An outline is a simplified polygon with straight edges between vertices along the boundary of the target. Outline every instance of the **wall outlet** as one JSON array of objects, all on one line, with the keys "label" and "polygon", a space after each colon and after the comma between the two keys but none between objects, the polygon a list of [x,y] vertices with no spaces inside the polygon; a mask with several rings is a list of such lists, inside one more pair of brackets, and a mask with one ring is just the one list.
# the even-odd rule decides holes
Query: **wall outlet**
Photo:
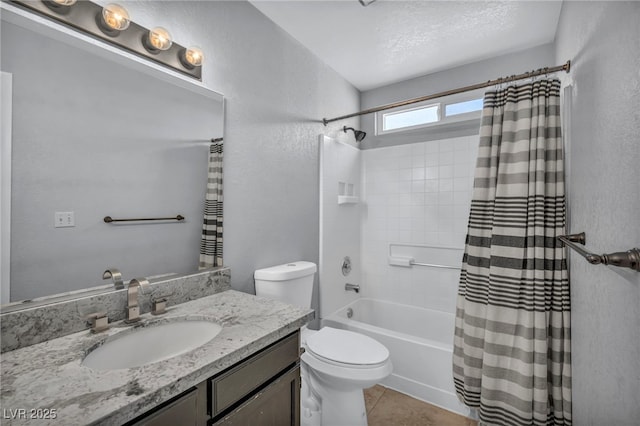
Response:
[{"label": "wall outlet", "polygon": [[58,228],[61,227],[75,227],[75,221],[74,212],[55,212],[54,221],[54,227]]}]

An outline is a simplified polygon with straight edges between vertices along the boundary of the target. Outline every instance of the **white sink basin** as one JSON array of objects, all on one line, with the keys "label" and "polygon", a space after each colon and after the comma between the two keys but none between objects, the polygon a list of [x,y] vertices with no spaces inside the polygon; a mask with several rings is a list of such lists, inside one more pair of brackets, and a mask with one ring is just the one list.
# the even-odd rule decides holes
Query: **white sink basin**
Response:
[{"label": "white sink basin", "polygon": [[208,342],[221,332],[222,327],[217,323],[201,320],[181,320],[142,327],[109,341],[98,347],[87,355],[82,362],[82,365],[96,370],[108,370],[130,368],[154,363],[186,353]]}]

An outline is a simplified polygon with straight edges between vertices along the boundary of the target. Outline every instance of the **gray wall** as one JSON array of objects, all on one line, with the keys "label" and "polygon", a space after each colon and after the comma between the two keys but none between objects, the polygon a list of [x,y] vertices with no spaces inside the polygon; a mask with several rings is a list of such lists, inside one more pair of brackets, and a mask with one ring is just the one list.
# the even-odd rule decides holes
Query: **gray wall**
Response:
[{"label": "gray wall", "polygon": [[[365,109],[470,85],[547,66],[557,65],[553,53],[553,44],[547,44],[519,52],[505,55],[431,74],[363,92],[361,98],[362,108]],[[374,113],[361,117],[362,130],[367,131],[367,137],[360,145],[362,149],[366,149],[410,143],[472,135],[478,133],[479,121],[454,125],[435,127],[412,132],[375,136]],[[564,63],[566,59],[559,63]]]},{"label": "gray wall", "polygon": [[[587,236],[586,247],[595,252],[614,252],[640,246],[640,23],[640,2],[564,2],[556,42],[556,62],[572,58],[572,72],[564,77],[566,84],[572,85],[571,124],[568,160],[570,168],[568,188],[571,232],[585,231]],[[611,267],[589,265],[583,258],[572,252],[570,261],[572,318],[573,419],[576,425],[637,425],[640,418],[640,274]]]},{"label": "gray wall", "polygon": [[297,260],[319,261],[319,203],[318,134],[323,133],[346,140],[337,130],[344,124],[358,125],[357,119],[325,127],[319,122],[323,117],[339,115],[359,109],[359,92],[335,72],[245,1],[181,2],[182,1],[127,3],[136,22],[147,27],[162,25],[169,29],[177,42],[184,44],[199,44],[206,54],[202,82],[224,94],[226,99],[225,122],[225,195],[224,262],[232,270],[232,288],[249,292],[254,292],[253,273],[255,269]]}]

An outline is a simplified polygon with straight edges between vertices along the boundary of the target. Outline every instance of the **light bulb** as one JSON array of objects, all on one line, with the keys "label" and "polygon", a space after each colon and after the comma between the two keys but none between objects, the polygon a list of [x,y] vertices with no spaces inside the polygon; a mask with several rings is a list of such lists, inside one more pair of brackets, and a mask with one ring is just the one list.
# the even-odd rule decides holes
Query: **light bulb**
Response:
[{"label": "light bulb", "polygon": [[148,38],[148,43],[153,49],[160,50],[167,50],[171,47],[172,43],[172,39],[170,34],[165,28],[159,27],[155,27],[149,31]]},{"label": "light bulb", "polygon": [[119,31],[122,31],[129,27],[130,21],[130,17],[128,11],[124,7],[114,3],[106,5],[103,9],[102,14],[104,23],[111,29]]},{"label": "light bulb", "polygon": [[57,13],[66,14],[71,6],[73,6],[78,0],[43,0],[43,2],[48,8]]},{"label": "light bulb", "polygon": [[195,67],[201,66],[203,61],[204,57],[203,51],[198,47],[189,47],[184,53],[184,60],[188,66]]}]

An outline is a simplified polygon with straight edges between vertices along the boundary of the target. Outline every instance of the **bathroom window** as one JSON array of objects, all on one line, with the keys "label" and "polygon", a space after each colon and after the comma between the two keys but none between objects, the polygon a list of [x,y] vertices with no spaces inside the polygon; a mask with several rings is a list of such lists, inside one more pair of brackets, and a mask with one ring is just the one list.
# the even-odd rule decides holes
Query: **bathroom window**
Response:
[{"label": "bathroom window", "polygon": [[439,121],[439,113],[440,105],[436,104],[401,111],[383,114],[384,123],[383,126],[384,130],[392,130],[418,126]]},{"label": "bathroom window", "polygon": [[482,98],[448,104],[445,107],[445,116],[448,117],[482,110],[483,102]]},{"label": "bathroom window", "polygon": [[434,102],[433,100],[422,103],[404,106],[376,113],[376,134],[381,135],[409,131],[421,130],[429,127],[479,119],[481,115],[484,91],[480,90],[441,98]]}]

